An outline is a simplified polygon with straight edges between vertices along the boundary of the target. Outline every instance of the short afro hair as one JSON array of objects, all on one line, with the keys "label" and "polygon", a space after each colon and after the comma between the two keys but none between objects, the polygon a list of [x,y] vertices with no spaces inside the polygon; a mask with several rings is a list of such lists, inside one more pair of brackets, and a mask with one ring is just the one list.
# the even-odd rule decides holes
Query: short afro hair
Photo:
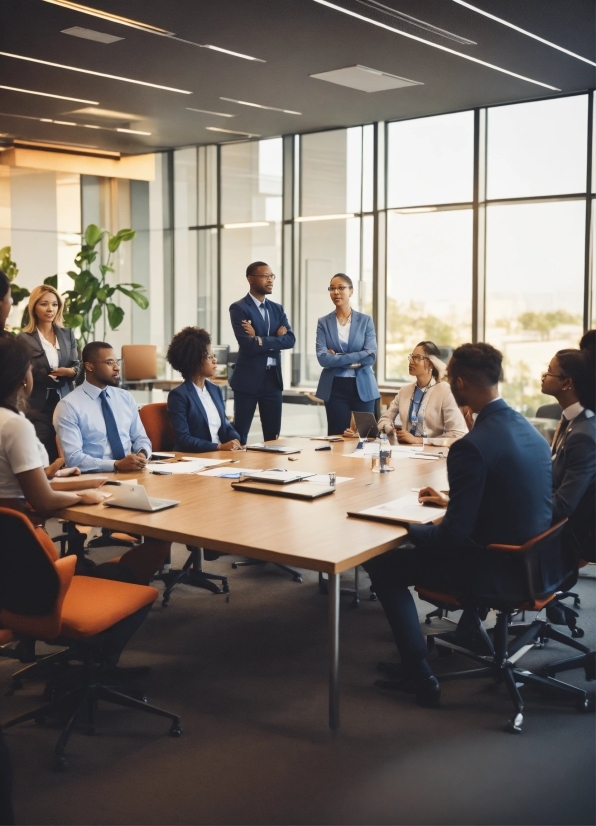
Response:
[{"label": "short afro hair", "polygon": [[246,272],[246,276],[247,278],[254,275],[258,269],[262,267],[266,267],[270,266],[265,262],[261,261],[255,261],[248,265]]},{"label": "short afro hair", "polygon": [[449,372],[451,376],[463,378],[475,384],[485,387],[494,386],[502,379],[502,353],[491,345],[483,342],[468,343],[456,348],[451,357],[449,364]]},{"label": "short afro hair", "polygon": [[112,349],[112,345],[106,342],[98,341],[91,341],[83,349],[81,357],[83,364],[87,362],[92,363],[97,359],[98,355],[101,350]]},{"label": "short afro hair", "polygon": [[181,373],[185,380],[191,379],[207,356],[207,349],[211,342],[211,336],[205,329],[193,326],[187,326],[177,333],[173,338],[169,346],[166,357],[170,365],[177,371]]}]

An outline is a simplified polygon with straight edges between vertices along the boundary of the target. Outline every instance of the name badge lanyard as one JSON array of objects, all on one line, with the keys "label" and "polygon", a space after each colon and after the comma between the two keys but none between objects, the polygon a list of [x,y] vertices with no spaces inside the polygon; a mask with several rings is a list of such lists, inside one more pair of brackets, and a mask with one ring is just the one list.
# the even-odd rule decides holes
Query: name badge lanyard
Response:
[{"label": "name badge lanyard", "polygon": [[418,425],[419,419],[424,421],[425,398],[428,391],[434,384],[429,383],[425,388],[421,390],[422,396],[419,403],[415,404],[414,397],[417,388],[415,388],[410,404],[408,419],[412,425],[411,434],[415,436],[424,436],[424,432],[421,434],[418,430]]}]

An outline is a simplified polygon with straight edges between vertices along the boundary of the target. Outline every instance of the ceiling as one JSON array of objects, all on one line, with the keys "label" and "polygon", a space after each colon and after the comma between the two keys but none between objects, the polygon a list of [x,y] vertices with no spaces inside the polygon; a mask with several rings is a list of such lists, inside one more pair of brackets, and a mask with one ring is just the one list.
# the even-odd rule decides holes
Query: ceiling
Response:
[{"label": "ceiling", "polygon": [[[184,94],[0,55],[0,85],[95,101],[94,105],[0,89],[0,139],[7,143],[17,139],[89,147],[131,154],[193,144],[217,143],[239,138],[239,133],[263,137],[441,113],[486,105],[551,96],[559,93],[529,80],[555,87],[563,94],[595,88],[595,67],[450,0],[382,0],[385,10],[374,0],[328,0],[336,6],[443,47],[438,48],[348,15],[314,0],[124,0],[86,0],[86,6],[158,27],[196,44],[209,44],[255,57],[265,62],[252,61],[127,26],[42,0],[2,0],[0,14],[0,51],[192,92]],[[473,0],[474,6],[595,62],[595,2],[582,0]],[[309,77],[359,64],[421,84],[371,93]],[[467,45],[389,14],[392,9],[475,42]],[[76,26],[120,38],[108,44],[61,33]],[[445,47],[531,79],[526,81],[448,52]],[[221,98],[256,103],[301,114],[250,107]],[[188,107],[235,117],[189,111]],[[135,134],[115,130],[130,129],[151,134]]]}]

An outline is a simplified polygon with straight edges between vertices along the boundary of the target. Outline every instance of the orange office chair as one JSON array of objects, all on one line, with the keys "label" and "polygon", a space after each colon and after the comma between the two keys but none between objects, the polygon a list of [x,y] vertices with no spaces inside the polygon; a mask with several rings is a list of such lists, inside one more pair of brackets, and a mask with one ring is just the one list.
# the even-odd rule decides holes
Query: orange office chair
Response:
[{"label": "orange office chair", "polygon": [[153,381],[157,380],[157,349],[156,345],[134,344],[123,345],[121,350],[123,365],[123,380],[125,384],[134,382],[137,383],[146,383],[151,391],[153,386]]},{"label": "orange office chair", "polygon": [[[190,554],[180,571],[171,571],[164,579],[165,588],[162,600],[163,607],[167,607],[172,591],[177,584],[183,583],[206,589],[215,594],[229,593],[229,587],[227,577],[220,575],[203,572],[204,550],[196,546],[187,546]],[[153,403],[141,407],[139,413],[143,425],[152,444],[153,449],[157,451],[172,451],[175,444],[175,435],[168,416],[166,403]],[[219,588],[215,581],[221,582],[222,587]]]},{"label": "orange office chair", "polygon": [[[540,611],[557,597],[557,587],[569,576],[570,571],[562,571],[560,542],[566,519],[521,546],[489,545],[486,550],[486,565],[494,563],[496,571],[508,570],[507,583],[515,581],[515,590],[497,593],[473,594],[466,604],[468,608],[471,602],[479,609],[496,609],[498,613],[492,642],[493,656],[478,654],[455,644],[449,634],[439,634],[429,639],[430,644],[454,650],[479,664],[480,668],[440,675],[439,681],[475,678],[486,676],[506,685],[516,713],[504,729],[513,733],[521,732],[524,705],[518,687],[525,685],[534,686],[575,702],[579,710],[588,710],[587,692],[547,676],[543,677],[516,666],[518,660],[535,645],[541,647],[548,638],[582,650],[575,640],[553,629],[547,621],[536,619],[528,624],[511,624],[513,614],[520,611]],[[418,585],[416,589],[421,598],[444,610],[452,611],[464,608],[460,594],[437,591]],[[559,577],[555,587],[545,585],[544,571],[557,571]],[[514,640],[510,645],[509,636],[515,636]]]},{"label": "orange office chair", "polygon": [[[42,722],[53,713],[68,709],[69,720],[58,740],[55,750],[56,767],[62,769],[68,766],[63,752],[77,720],[85,714],[87,733],[94,734],[96,709],[99,699],[171,719],[171,736],[179,736],[181,732],[179,716],[120,693],[102,683],[102,673],[106,663],[97,636],[153,603],[159,594],[155,588],[83,576],[74,577],[76,557],[71,555],[58,559],[52,542],[43,529],[35,528],[22,513],[0,507],[0,530],[3,540],[0,550],[0,568],[2,575],[0,586],[0,626],[17,636],[44,640],[50,644],[76,646],[84,663],[84,678],[81,685],[46,705],[4,723],[4,729],[29,720]],[[99,665],[94,665],[94,658],[100,658]]]}]

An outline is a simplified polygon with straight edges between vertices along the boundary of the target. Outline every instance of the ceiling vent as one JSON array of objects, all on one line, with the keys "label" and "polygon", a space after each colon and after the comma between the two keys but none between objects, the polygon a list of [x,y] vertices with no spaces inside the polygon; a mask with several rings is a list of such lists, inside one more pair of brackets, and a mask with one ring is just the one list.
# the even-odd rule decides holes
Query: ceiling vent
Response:
[{"label": "ceiling vent", "polygon": [[124,38],[85,28],[76,26],[68,29],[62,30],[62,33],[106,44],[110,44],[124,39]]},{"label": "ceiling vent", "polygon": [[326,81],[351,88],[370,93],[425,84],[360,65],[356,65],[335,70],[310,75],[310,77]]}]

